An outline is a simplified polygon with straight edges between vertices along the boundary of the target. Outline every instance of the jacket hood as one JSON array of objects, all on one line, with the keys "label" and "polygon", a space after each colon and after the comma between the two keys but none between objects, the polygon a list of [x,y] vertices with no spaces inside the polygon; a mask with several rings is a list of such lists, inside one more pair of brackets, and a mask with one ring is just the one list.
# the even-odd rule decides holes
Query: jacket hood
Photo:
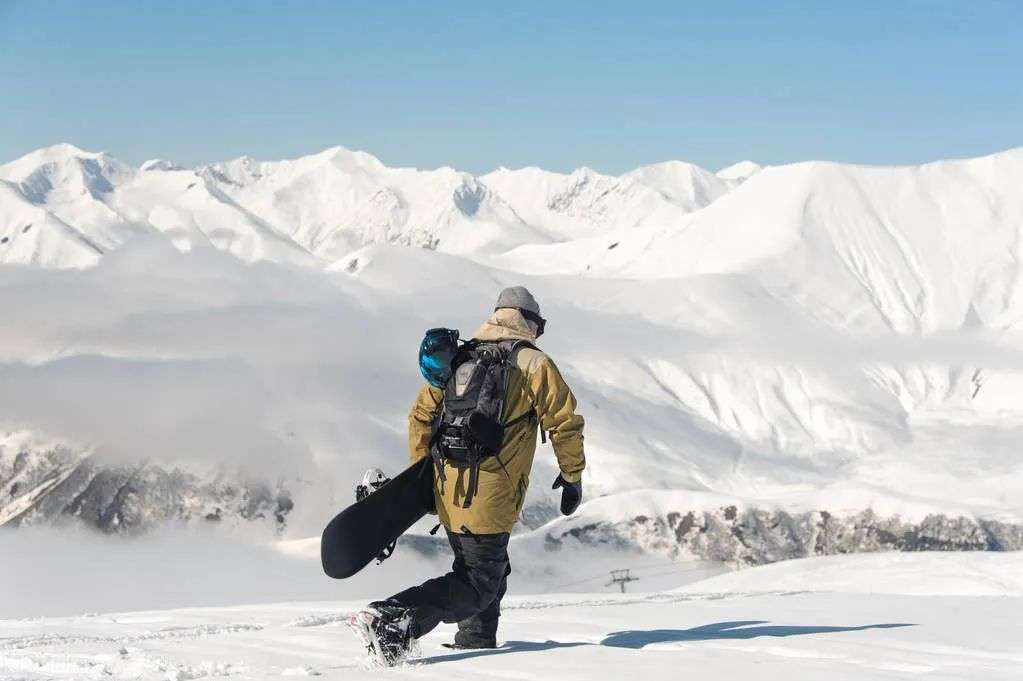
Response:
[{"label": "jacket hood", "polygon": [[530,324],[517,309],[509,308],[502,308],[495,311],[474,333],[474,338],[478,340],[492,342],[504,340],[523,340],[534,342],[536,337]]}]

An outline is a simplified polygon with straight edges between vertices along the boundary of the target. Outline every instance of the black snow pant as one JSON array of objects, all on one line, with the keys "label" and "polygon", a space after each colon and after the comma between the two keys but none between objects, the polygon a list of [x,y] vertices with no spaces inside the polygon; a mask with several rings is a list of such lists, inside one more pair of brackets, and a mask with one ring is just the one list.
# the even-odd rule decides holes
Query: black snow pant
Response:
[{"label": "black snow pant", "polygon": [[462,534],[448,531],[447,536],[454,554],[452,571],[394,595],[389,599],[414,610],[413,634],[418,638],[425,635],[441,622],[457,623],[463,635],[492,639],[496,637],[501,601],[507,589],[507,577],[511,572],[507,549],[510,534]]}]

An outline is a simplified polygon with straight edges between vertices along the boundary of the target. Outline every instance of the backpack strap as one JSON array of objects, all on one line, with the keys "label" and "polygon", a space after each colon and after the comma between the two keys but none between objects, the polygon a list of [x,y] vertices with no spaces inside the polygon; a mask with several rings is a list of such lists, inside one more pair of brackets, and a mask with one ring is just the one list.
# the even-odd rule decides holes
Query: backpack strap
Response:
[{"label": "backpack strap", "polygon": [[430,451],[430,455],[437,473],[437,478],[439,482],[440,490],[440,494],[443,495],[445,491],[446,473],[445,473],[443,456],[437,447],[431,444]]},{"label": "backpack strap", "polygon": [[439,426],[443,410],[443,405],[435,416],[432,425],[432,431],[428,446],[428,454],[432,460],[437,474],[437,478],[440,484],[440,494],[444,494],[446,478],[443,457],[437,445],[440,435]]},{"label": "backpack strap", "polygon": [[517,350],[523,347],[527,347],[539,351],[539,349],[530,341],[522,339],[511,340],[501,341],[499,344],[507,350],[507,359],[510,360],[513,353]]},{"label": "backpack strap", "polygon": [[463,508],[469,508],[478,491],[479,485],[480,459],[474,455],[471,460],[469,466],[469,476],[463,504]]},{"label": "backpack strap", "polygon": [[504,423],[504,428],[508,428],[527,419],[531,419],[536,417],[536,412],[534,408],[530,408],[530,409],[516,417]]},{"label": "backpack strap", "polygon": [[[501,342],[502,349],[506,352],[505,362],[510,364],[515,352],[524,347],[533,349],[539,351],[532,342],[526,340],[518,339],[519,340],[505,341]],[[505,429],[529,418],[536,418],[537,414],[534,408],[530,408],[529,410],[511,419],[503,424]]]}]

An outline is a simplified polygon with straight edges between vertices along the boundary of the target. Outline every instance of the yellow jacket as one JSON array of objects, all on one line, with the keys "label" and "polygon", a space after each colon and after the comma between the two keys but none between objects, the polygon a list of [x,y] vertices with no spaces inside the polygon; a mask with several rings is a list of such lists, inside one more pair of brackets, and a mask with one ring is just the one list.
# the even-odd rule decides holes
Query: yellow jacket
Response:
[{"label": "yellow jacket", "polygon": [[[583,445],[583,417],[575,413],[577,402],[554,363],[541,351],[526,346],[517,350],[512,358],[503,418],[506,423],[533,409],[539,419],[523,419],[506,429],[500,454],[482,461],[479,476],[479,490],[468,509],[462,507],[469,479],[469,467],[448,461],[445,465],[446,481],[442,491],[435,471],[434,491],[439,519],[446,528],[456,532],[464,532],[463,527],[476,534],[511,532],[524,502],[536,446],[538,426],[549,434],[562,475],[569,482],[579,481],[585,465]],[[426,383],[420,391],[409,415],[409,446],[412,463],[427,455],[433,421],[442,404],[443,391]],[[506,308],[496,311],[473,335],[480,341],[524,340],[534,343],[535,337],[525,319],[517,310]]]}]

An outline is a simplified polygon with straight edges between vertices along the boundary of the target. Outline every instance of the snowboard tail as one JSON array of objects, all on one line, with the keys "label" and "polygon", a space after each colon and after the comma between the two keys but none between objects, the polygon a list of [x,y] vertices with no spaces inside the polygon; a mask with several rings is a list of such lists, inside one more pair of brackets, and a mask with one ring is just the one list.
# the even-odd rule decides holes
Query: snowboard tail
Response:
[{"label": "snowboard tail", "polygon": [[356,574],[434,507],[433,488],[433,462],[429,456],[420,460],[367,496],[343,510],[329,522],[321,537],[321,562],[325,573],[332,578],[343,579]]}]

